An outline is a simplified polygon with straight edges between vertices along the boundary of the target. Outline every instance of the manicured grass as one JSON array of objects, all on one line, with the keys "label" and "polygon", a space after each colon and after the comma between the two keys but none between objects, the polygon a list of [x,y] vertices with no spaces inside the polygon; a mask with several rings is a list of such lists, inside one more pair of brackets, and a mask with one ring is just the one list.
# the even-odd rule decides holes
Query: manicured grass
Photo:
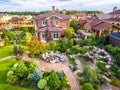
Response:
[{"label": "manicured grass", "polygon": [[13,65],[13,64],[17,62],[15,58],[13,58],[3,61],[0,62],[0,90],[37,90],[37,89],[23,88],[15,86],[13,86],[7,83],[6,79],[7,79],[6,75],[8,71]]},{"label": "manicured grass", "polygon": [[3,58],[14,54],[13,49],[13,45],[9,45],[11,46],[5,46],[0,48],[0,58]]}]

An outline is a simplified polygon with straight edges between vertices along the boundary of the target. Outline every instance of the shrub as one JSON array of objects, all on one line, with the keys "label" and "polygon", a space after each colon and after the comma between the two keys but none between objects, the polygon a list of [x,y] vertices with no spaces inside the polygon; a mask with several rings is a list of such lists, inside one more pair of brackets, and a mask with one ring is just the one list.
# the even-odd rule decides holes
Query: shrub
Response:
[{"label": "shrub", "polygon": [[21,85],[26,86],[30,86],[32,83],[32,79],[30,78],[24,78],[21,83]]},{"label": "shrub", "polygon": [[112,80],[111,84],[117,87],[120,87],[120,81],[116,80],[117,79],[112,79]]},{"label": "shrub", "polygon": [[61,78],[61,87],[66,87],[67,85],[68,79],[66,77],[62,77],[64,78]]},{"label": "shrub", "polygon": [[69,38],[73,37],[75,33],[73,28],[71,27],[70,27],[64,31],[66,36]]},{"label": "shrub", "polygon": [[0,47],[3,47],[4,46],[4,42],[0,42]]},{"label": "shrub", "polygon": [[25,78],[28,76],[29,70],[27,66],[26,66],[24,62],[20,61],[18,64],[17,68],[16,69],[16,73],[18,74],[16,74],[18,78],[21,78],[19,79],[23,78],[22,79]]},{"label": "shrub", "polygon": [[45,86],[44,90],[50,90],[49,87],[50,86]]},{"label": "shrub", "polygon": [[96,84],[94,83],[98,82],[98,71],[97,73],[96,69],[92,68],[94,67],[87,66],[83,68],[83,73],[82,73],[84,81],[87,82],[91,83],[92,84]]},{"label": "shrub", "polygon": [[34,72],[34,81],[37,83],[41,78],[42,80],[42,73],[37,67]]},{"label": "shrub", "polygon": [[7,74],[7,79],[8,83],[13,84],[15,84],[16,83],[18,78],[15,76],[14,77],[14,72],[13,71],[9,71]]},{"label": "shrub", "polygon": [[61,83],[58,76],[55,71],[51,71],[47,82],[48,82],[48,86],[50,87],[50,90],[59,90],[60,86],[60,82]]},{"label": "shrub", "polygon": [[[34,64],[30,62],[28,62],[19,61],[18,63],[15,63],[11,69],[7,74],[7,81],[11,84],[19,84],[24,86],[28,86],[32,84],[31,83],[33,79],[33,72],[36,66],[35,67]],[[31,67],[30,69],[30,66],[28,66],[31,65],[33,65],[32,69]],[[30,64],[29,65],[28,64],[28,63]]]},{"label": "shrub", "polygon": [[99,51],[99,55],[104,56],[105,56],[105,53],[101,51],[100,53]]},{"label": "shrub", "polygon": [[38,83],[37,85],[39,89],[44,89],[47,84],[47,81],[45,79],[41,79]]},{"label": "shrub", "polygon": [[97,62],[97,64],[98,68],[102,70],[106,70],[106,66],[105,68],[106,64],[103,62]]},{"label": "shrub", "polygon": [[82,78],[78,77],[79,82],[82,86],[85,82]]},{"label": "shrub", "polygon": [[85,83],[82,88],[82,90],[94,90],[93,86],[89,83]]},{"label": "shrub", "polygon": [[71,61],[75,61],[75,57],[71,56],[69,56],[69,60]]}]

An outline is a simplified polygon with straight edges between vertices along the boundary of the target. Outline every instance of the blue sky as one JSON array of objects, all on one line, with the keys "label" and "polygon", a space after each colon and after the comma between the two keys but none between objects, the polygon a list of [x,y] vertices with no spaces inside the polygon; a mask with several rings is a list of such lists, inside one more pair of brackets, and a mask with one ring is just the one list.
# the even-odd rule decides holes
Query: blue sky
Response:
[{"label": "blue sky", "polygon": [[0,11],[38,11],[51,10],[51,6],[53,6],[53,5],[57,8],[61,10],[63,9],[80,10],[101,10],[105,12],[111,12],[113,8],[113,7],[117,6],[120,10],[120,0],[0,0]]}]

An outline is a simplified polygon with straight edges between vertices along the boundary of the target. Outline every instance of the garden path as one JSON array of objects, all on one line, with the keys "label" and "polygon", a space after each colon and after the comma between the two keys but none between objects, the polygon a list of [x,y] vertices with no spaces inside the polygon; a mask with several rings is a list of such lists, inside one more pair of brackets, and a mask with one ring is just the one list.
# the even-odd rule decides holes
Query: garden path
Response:
[{"label": "garden path", "polygon": [[13,56],[8,56],[4,58],[2,58],[1,57],[0,62],[6,60],[10,58],[13,58],[17,56],[11,55]]},{"label": "garden path", "polygon": [[48,72],[52,70],[59,71],[63,71],[68,79],[70,83],[71,89],[72,90],[81,90],[81,88],[79,84],[79,83],[74,75],[69,68],[69,67],[64,64],[60,62],[61,63],[54,63],[54,64],[46,62],[40,59],[36,58],[32,58],[28,57],[28,53],[30,52],[27,52],[23,54],[22,57],[23,60],[37,62],[40,64],[38,65],[40,70]]}]

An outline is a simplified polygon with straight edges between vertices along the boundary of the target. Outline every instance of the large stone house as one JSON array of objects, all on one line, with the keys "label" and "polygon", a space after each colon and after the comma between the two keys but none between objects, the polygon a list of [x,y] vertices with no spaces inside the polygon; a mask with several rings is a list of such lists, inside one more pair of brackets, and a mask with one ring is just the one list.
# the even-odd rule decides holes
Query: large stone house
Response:
[{"label": "large stone house", "polygon": [[52,6],[52,11],[48,12],[50,13],[45,14],[41,14],[37,16],[34,17],[35,32],[35,36],[37,36],[39,40],[46,41],[44,42],[51,40],[59,40],[60,36],[61,38],[61,33],[65,31],[64,30],[68,28],[70,24],[70,16],[65,14],[65,9],[64,9],[62,14],[59,13],[55,8],[55,6]]}]

